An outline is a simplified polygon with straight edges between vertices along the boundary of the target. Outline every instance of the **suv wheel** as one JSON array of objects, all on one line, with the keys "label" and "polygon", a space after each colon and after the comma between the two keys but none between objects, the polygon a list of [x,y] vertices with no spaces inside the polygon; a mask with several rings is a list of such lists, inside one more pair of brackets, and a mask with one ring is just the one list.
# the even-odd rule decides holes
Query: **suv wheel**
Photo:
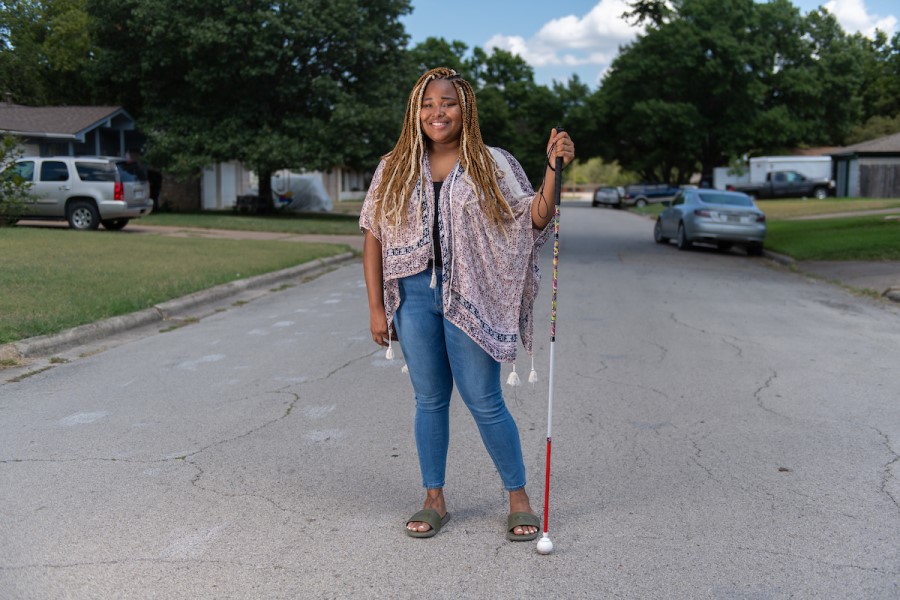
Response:
[{"label": "suv wheel", "polygon": [[813,196],[815,199],[822,200],[826,199],[828,197],[828,193],[826,189],[820,187],[813,190]]},{"label": "suv wheel", "polygon": [[100,215],[95,205],[91,202],[82,200],[73,202],[68,209],[67,218],[70,228],[77,230],[96,230],[100,224]]},{"label": "suv wheel", "polygon": [[648,204],[646,199],[644,198],[638,198],[635,202],[635,206],[639,208],[643,208],[644,207]]},{"label": "suv wheel", "polygon": [[102,224],[105,229],[111,231],[118,231],[123,229],[128,223],[130,219],[116,219],[114,220],[103,220]]}]

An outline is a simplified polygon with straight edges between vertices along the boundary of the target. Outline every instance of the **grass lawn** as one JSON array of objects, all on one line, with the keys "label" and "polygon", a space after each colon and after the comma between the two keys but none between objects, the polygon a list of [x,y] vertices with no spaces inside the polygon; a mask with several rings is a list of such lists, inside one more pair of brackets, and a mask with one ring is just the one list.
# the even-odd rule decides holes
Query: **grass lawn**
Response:
[{"label": "grass lawn", "polygon": [[798,260],[900,260],[900,218],[889,219],[882,215],[797,221],[776,220],[768,222],[766,241],[767,248],[790,256]]},{"label": "grass lawn", "polygon": [[788,219],[796,217],[813,216],[871,210],[888,209],[900,209],[900,199],[836,198],[830,198],[822,200],[808,199],[760,200],[755,203],[766,215],[768,220],[775,220]]},{"label": "grass lawn", "polygon": [[174,238],[161,236],[116,234],[103,231],[82,232],[53,228],[2,227],[0,231],[0,254],[3,258],[0,273],[0,344],[38,335],[54,333],[82,324],[147,308],[155,304],[227,282],[281,269],[347,251],[348,247],[339,245],[268,241]]}]

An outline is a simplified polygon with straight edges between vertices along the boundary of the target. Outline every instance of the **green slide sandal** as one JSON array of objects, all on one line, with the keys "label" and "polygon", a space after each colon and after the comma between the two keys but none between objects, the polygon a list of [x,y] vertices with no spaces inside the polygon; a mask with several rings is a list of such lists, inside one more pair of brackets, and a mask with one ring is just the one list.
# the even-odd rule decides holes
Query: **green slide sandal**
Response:
[{"label": "green slide sandal", "polygon": [[419,538],[429,538],[435,536],[450,519],[452,517],[448,511],[442,518],[436,510],[432,509],[424,509],[417,512],[407,521],[407,525],[411,522],[425,522],[432,528],[425,531],[413,531],[406,528],[406,532],[410,537]]},{"label": "green slide sandal", "polygon": [[[540,532],[540,519],[536,515],[525,512],[514,512],[509,515],[507,523],[507,532],[506,536],[509,541],[528,541],[536,539]],[[514,533],[514,529],[521,526],[532,526],[536,528],[535,533],[518,535]]]}]

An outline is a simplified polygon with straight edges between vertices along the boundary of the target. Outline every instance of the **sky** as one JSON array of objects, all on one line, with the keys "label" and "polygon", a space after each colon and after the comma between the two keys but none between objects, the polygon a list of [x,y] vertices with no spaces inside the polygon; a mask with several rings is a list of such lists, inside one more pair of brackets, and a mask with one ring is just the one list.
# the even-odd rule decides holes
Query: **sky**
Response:
[{"label": "sky", "polygon": [[[538,84],[549,85],[554,81],[567,81],[574,73],[592,89],[596,88],[620,46],[634,40],[639,30],[629,25],[620,16],[629,9],[625,0],[531,0],[412,0],[413,13],[402,18],[413,45],[431,36],[463,41],[471,48],[479,46],[487,50],[498,47],[522,56],[534,69]],[[792,0],[804,14],[823,6],[834,14],[847,33],[861,32],[871,37],[876,28],[892,35],[900,29],[900,3],[894,0]]]}]

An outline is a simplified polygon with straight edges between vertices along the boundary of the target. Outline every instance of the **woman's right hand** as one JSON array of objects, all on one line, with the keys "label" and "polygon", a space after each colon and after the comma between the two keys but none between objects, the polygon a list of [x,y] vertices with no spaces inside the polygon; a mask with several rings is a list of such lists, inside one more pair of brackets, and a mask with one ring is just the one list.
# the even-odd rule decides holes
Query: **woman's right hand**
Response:
[{"label": "woman's right hand", "polygon": [[[390,333],[388,329],[387,321],[383,307],[379,310],[375,309],[370,310],[370,327],[372,338],[376,344],[385,347],[389,346]],[[396,334],[394,334],[392,339],[397,339]]]}]

